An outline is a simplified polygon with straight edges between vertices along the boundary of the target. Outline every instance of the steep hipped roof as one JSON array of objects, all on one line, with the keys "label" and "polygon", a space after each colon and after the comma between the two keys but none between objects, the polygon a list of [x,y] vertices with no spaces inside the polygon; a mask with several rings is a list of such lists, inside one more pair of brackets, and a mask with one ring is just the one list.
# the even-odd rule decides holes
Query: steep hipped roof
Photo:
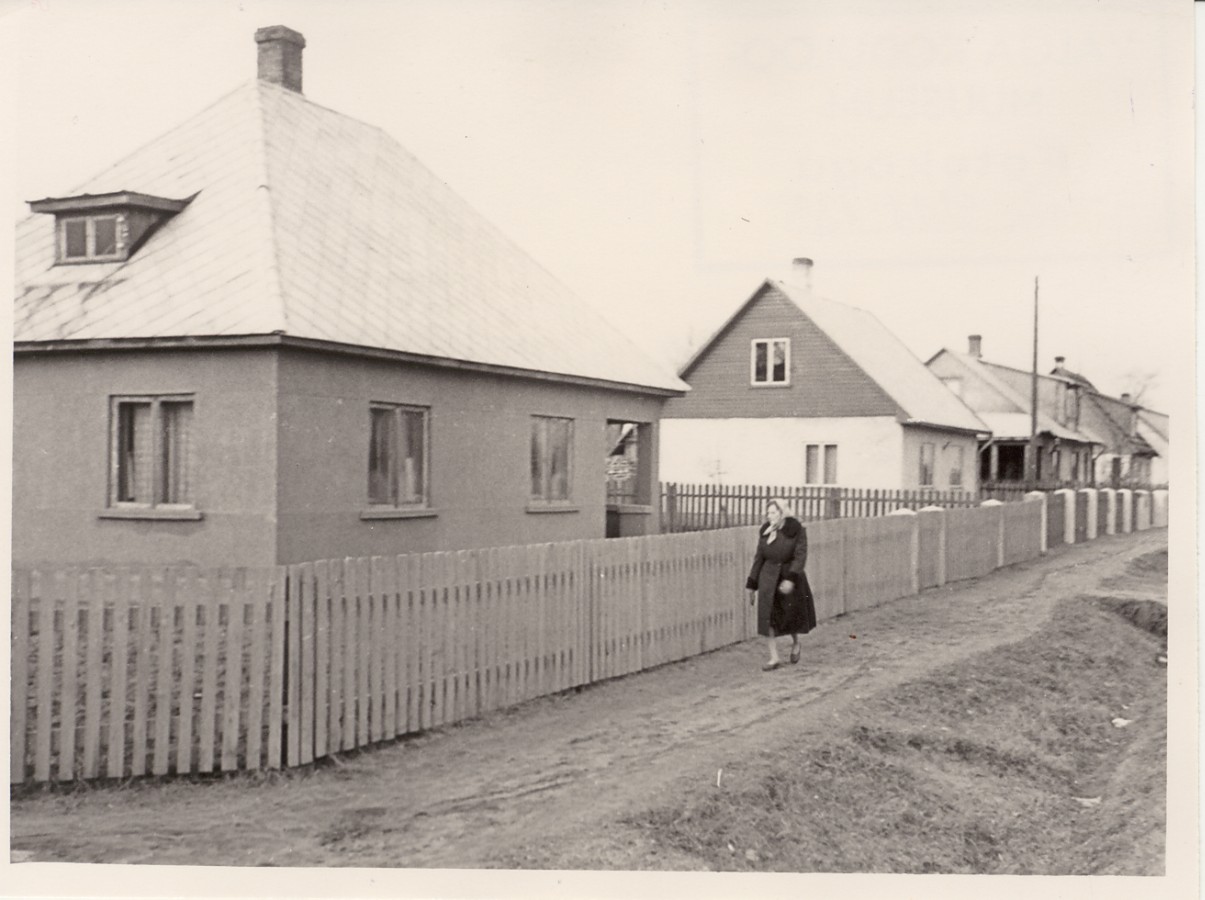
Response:
[{"label": "steep hipped roof", "polygon": [[808,288],[781,280],[767,279],[709,340],[702,345],[679,372],[685,378],[694,366],[762,294],[766,284],[776,288],[813,323],[899,406],[904,424],[921,424],[980,433],[989,432],[988,427],[964,404],[870,312],[817,296]]},{"label": "steep hipped roof", "polygon": [[[992,427],[993,436],[997,439],[1028,439],[1031,431],[1030,399],[1016,391],[992,369],[1006,368],[971,355],[959,353],[946,348],[935,354],[934,359],[943,354],[957,361],[969,372],[973,374],[1014,407],[1014,412],[977,412],[979,416]],[[1098,442],[1092,436],[1062,424],[1042,410],[1039,404],[1037,423],[1039,433],[1048,433],[1059,438],[1087,443]]]},{"label": "steep hipped roof", "polygon": [[677,392],[688,388],[510,241],[384,131],[312,103],[296,92],[258,80],[240,87],[177,128],[130,155],[76,190],[78,194],[132,190],[165,197],[197,197],[125,263],[54,266],[54,220],[45,214],[27,217],[17,229],[17,290],[14,341],[27,342],[278,334],[360,347]]}]

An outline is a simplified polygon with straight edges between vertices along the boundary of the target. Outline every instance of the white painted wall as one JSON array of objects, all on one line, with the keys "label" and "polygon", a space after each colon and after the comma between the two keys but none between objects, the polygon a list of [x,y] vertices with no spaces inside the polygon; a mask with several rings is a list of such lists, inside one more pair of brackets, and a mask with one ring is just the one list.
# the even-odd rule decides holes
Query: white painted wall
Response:
[{"label": "white painted wall", "polygon": [[835,418],[664,419],[660,420],[660,479],[671,482],[773,485],[804,485],[806,443],[838,445],[838,484],[843,487],[902,488],[903,427],[892,417],[839,417]]},{"label": "white painted wall", "polygon": [[[978,488],[979,460],[976,436],[912,425],[903,429],[903,454],[899,485],[906,489],[920,488],[920,466],[921,444],[932,443],[934,447],[935,470],[932,488],[943,490],[955,489],[975,492]],[[955,448],[962,448],[962,485],[953,487],[950,482],[950,470],[955,458]]]}]

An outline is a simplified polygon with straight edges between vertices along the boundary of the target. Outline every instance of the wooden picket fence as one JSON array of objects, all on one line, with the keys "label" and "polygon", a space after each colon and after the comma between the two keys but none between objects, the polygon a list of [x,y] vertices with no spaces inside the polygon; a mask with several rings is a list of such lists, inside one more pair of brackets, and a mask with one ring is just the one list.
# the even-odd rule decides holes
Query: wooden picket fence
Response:
[{"label": "wooden picket fence", "polygon": [[13,574],[11,783],[280,768],[457,721],[518,702],[705,652],[747,638],[752,625],[741,598],[751,542],[744,531],[716,532],[326,561],[262,570],[206,571],[188,568],[17,568]]},{"label": "wooden picket fence", "polygon": [[711,485],[663,483],[661,487],[661,531],[671,533],[727,528],[761,523],[765,519],[765,505],[771,498],[780,498],[786,501],[799,521],[873,517],[882,516],[899,509],[917,510],[924,507],[963,508],[979,505],[979,497],[972,491],[928,489],[906,490],[806,486]]},{"label": "wooden picket fence", "polygon": [[[386,557],[352,558],[261,569],[20,567],[13,571],[12,624],[11,784],[293,767],[406,734],[446,725],[539,697],[704,653],[752,637],[757,624],[743,588],[756,539],[756,526],[720,530]],[[811,523],[807,569],[822,620],[915,593],[924,586],[990,572],[1006,555],[1008,563],[1037,556],[1043,504],[1029,503]],[[944,520],[945,540],[934,540],[934,517]],[[941,554],[937,569],[924,557]]]}]

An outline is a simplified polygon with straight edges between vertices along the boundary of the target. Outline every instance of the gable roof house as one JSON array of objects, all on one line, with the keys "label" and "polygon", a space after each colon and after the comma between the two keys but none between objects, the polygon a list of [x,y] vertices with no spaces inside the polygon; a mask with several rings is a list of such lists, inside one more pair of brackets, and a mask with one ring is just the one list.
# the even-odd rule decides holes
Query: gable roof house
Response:
[{"label": "gable roof house", "polygon": [[[1025,450],[1031,436],[1032,373],[983,359],[981,335],[970,335],[967,354],[943,348],[926,364],[992,428],[992,439],[981,455],[981,481],[990,483],[1026,481]],[[1038,438],[1037,479],[1041,483],[1079,487],[1098,483],[1102,455],[1108,447],[1120,447],[1125,439],[1106,409],[1106,400],[1085,377],[1065,369],[1063,357],[1056,357],[1056,367],[1050,374],[1039,374],[1037,425]]]},{"label": "gable roof house", "polygon": [[[1049,374],[1071,379],[1082,386],[1081,419],[1083,430],[1101,442],[1095,458],[1094,474],[1097,485],[1115,487],[1145,487],[1154,484],[1166,484],[1166,433],[1142,423],[1144,411],[1152,422],[1168,418],[1152,411],[1146,411],[1125,392],[1118,399],[1101,393],[1084,377],[1066,369],[1063,356],[1055,357],[1055,367]],[[1156,460],[1161,478],[1155,479]]]},{"label": "gable roof house", "polygon": [[607,518],[608,425],[627,426],[641,463],[622,528],[655,531],[656,427],[664,402],[687,388],[573,295],[382,130],[312,103],[301,94],[302,35],[276,25],[257,31],[259,76],[65,195],[31,202],[31,215],[18,224],[14,346],[14,560],[97,561],[253,565],[602,536]]},{"label": "gable roof house", "polygon": [[767,278],[679,372],[691,393],[667,401],[662,420],[661,473],[665,480],[698,483],[711,481],[764,485],[836,485],[845,487],[910,489],[924,487],[976,490],[976,439],[989,428],[869,312],[820,297],[811,288],[811,260],[799,258],[786,279]]}]

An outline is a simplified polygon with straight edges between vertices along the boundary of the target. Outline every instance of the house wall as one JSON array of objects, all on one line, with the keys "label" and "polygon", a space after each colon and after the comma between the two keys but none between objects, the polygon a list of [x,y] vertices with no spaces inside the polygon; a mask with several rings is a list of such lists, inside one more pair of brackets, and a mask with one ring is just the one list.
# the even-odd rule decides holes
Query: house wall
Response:
[{"label": "house wall", "polygon": [[[901,487],[907,489],[920,488],[920,468],[921,446],[926,443],[934,444],[934,481],[932,487],[942,489],[978,490],[978,463],[977,452],[978,444],[976,436],[916,426],[903,426]],[[960,486],[951,485],[950,475],[956,454],[956,448],[961,448],[963,453],[962,482]]]},{"label": "house wall", "polygon": [[1169,475],[1169,440],[1147,424],[1140,415],[1138,420],[1137,427],[1138,434],[1159,454],[1151,460],[1150,469],[1151,484],[1163,485],[1168,483]]},{"label": "house wall", "polygon": [[[275,452],[276,428],[273,419],[275,360],[263,351],[128,351],[18,355],[14,359],[13,426],[13,562],[196,564],[200,566],[268,565],[274,563]],[[191,473],[195,502],[204,517],[199,521],[102,518],[108,498],[110,409],[111,395],[178,393],[194,393]]]},{"label": "house wall", "polygon": [[[664,418],[716,418],[847,417],[894,416],[899,410],[894,401],[777,289],[767,285],[684,377],[691,384],[691,393],[666,401]],[[788,385],[752,385],[750,375],[751,342],[754,338],[790,338],[790,372]]]},{"label": "house wall", "polygon": [[838,484],[846,487],[903,488],[901,477],[902,428],[893,416],[876,417],[673,419],[661,420],[661,479],[675,482],[774,485],[803,485],[805,477],[805,446],[810,443],[838,445]]},{"label": "house wall", "polygon": [[[280,353],[278,562],[285,563],[344,556],[381,555],[604,537],[606,524],[606,421],[612,419],[652,423],[652,446],[639,448],[650,464],[652,485],[657,480],[656,426],[664,400],[630,393],[292,349]],[[433,515],[415,518],[362,519],[367,505],[367,468],[370,427],[369,404],[375,401],[429,406],[429,481]],[[529,512],[531,417],[535,414],[574,418],[571,512]],[[659,531],[655,504],[648,512],[625,515],[624,534]]]}]

